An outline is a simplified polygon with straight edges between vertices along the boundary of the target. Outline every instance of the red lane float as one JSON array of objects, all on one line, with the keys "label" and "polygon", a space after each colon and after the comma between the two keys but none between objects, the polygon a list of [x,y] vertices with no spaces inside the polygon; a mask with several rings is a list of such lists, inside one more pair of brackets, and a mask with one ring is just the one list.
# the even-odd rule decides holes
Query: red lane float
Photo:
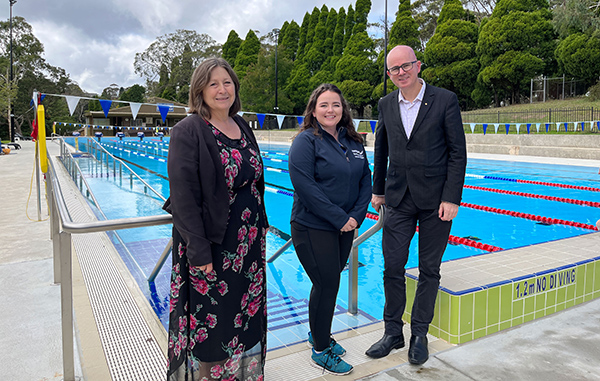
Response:
[{"label": "red lane float", "polygon": [[583,200],[579,200],[566,198],[535,194],[505,190],[476,186],[468,185],[464,185],[464,188],[471,189],[486,191],[491,192],[504,194],[515,195],[525,197],[542,199],[567,203],[579,205],[583,205],[600,208],[600,202],[587,201]]},{"label": "red lane float", "polygon": [[519,183],[523,183],[541,185],[557,187],[572,189],[584,190],[589,191],[600,192],[600,188],[596,188],[585,186],[581,186],[566,184],[543,182],[528,180],[518,180],[514,180]]},{"label": "red lane float", "polygon": [[507,215],[536,221],[548,224],[558,224],[582,228],[592,230],[598,231],[597,227],[593,225],[570,221],[541,216],[525,213],[512,211],[496,208],[468,203],[461,203],[461,206],[474,209],[492,212],[494,213]]}]

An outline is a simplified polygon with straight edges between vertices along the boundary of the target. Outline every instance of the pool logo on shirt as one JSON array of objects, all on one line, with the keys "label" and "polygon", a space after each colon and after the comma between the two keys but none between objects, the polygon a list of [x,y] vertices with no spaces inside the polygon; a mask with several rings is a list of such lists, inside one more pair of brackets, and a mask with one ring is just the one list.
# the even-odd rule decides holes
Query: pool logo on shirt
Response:
[{"label": "pool logo on shirt", "polygon": [[361,151],[357,150],[352,150],[352,152],[355,158],[358,159],[364,160],[364,150]]}]

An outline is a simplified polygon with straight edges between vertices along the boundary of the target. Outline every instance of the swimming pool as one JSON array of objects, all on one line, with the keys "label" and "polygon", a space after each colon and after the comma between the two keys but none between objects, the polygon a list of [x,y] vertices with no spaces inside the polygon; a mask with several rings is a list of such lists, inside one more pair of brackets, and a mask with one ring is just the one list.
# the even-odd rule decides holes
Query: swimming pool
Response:
[{"label": "swimming pool", "polygon": [[[597,168],[469,159],[462,206],[452,228],[453,237],[444,257],[445,261],[469,256],[486,254],[491,250],[515,248],[590,233],[591,227],[600,216],[600,177],[597,173]],[[306,339],[307,305],[310,283],[291,247],[274,262],[268,264],[268,276],[269,350]],[[170,266],[168,261],[154,282],[149,285],[146,280],[170,236],[170,225],[118,232],[129,251],[123,250],[118,240],[113,242],[163,323],[167,322]],[[346,327],[368,324],[382,318],[383,299],[381,233],[377,233],[359,248],[359,315],[354,317],[344,314],[347,307],[347,274],[343,275],[333,332],[342,330]],[[127,181],[120,181],[110,168],[99,166],[93,159],[83,157],[78,160],[107,218],[129,217],[161,213],[162,201],[136,188],[131,190]],[[290,232],[289,223],[293,189],[287,173],[287,145],[261,142],[266,172],[267,191],[265,197],[269,221],[279,235],[269,233],[267,239],[267,257],[283,245]],[[119,139],[106,137],[101,139],[104,147],[127,162],[132,169],[165,197],[169,194],[166,165],[169,139]],[[408,267],[416,267],[416,236],[412,243]],[[374,224],[375,220],[367,219],[360,230],[362,232]],[[79,138],[79,145],[82,149],[84,139]],[[368,156],[372,162],[372,151]]]}]

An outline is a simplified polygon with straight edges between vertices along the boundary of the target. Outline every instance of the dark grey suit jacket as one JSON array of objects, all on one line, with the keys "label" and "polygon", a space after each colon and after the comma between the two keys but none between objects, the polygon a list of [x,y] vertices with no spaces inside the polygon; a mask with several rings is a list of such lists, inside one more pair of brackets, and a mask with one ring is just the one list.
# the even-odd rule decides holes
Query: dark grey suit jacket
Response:
[{"label": "dark grey suit jacket", "polygon": [[443,200],[459,205],[461,200],[466,166],[466,144],[458,100],[453,92],[427,84],[424,97],[410,137],[407,137],[400,115],[398,99],[398,89],[379,100],[379,119],[376,132],[373,179],[373,195],[385,195],[387,206],[398,207],[408,187],[416,206],[421,209],[437,209]]}]

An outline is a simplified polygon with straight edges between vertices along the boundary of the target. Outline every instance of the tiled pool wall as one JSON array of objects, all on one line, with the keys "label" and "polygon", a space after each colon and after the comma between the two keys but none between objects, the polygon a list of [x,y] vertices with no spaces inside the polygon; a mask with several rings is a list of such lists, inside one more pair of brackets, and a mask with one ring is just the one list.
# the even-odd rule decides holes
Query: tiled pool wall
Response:
[{"label": "tiled pool wall", "polygon": [[[590,300],[600,297],[600,257],[531,275],[508,280],[504,283],[491,285],[457,292],[441,288],[438,291],[434,317],[429,330],[430,334],[453,344],[460,344],[543,317]],[[412,275],[407,274],[406,281],[407,302],[404,320],[410,323],[411,311],[418,279]]]}]

